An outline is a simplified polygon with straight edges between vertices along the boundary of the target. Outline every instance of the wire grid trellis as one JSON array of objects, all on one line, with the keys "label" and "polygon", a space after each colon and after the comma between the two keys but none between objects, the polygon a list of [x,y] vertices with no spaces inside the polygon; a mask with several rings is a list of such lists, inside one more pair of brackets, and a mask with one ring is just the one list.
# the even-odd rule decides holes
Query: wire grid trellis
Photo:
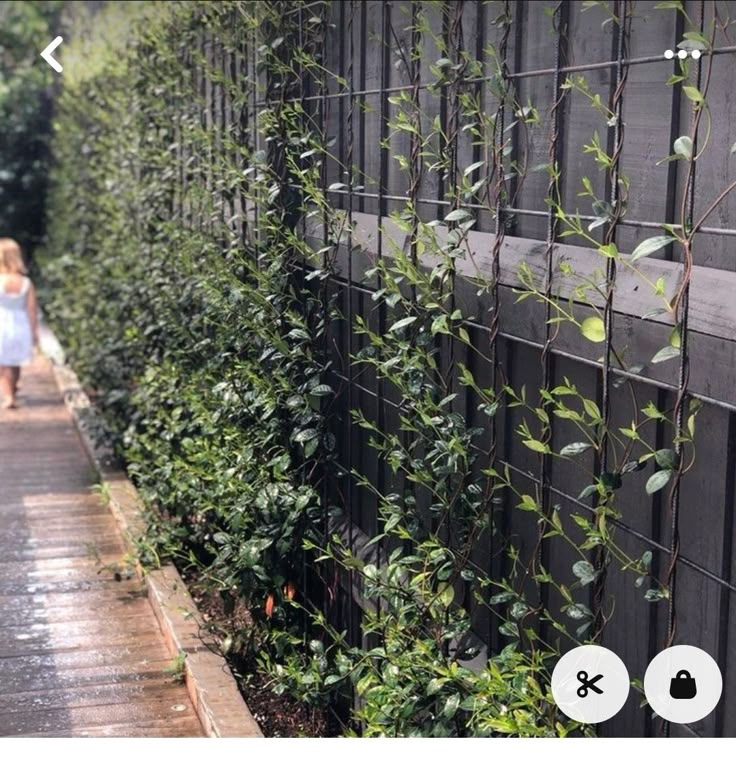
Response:
[{"label": "wire grid trellis", "polygon": [[[372,193],[363,188],[356,188],[353,173],[355,146],[355,99],[378,94],[381,141],[385,141],[388,117],[386,113],[387,95],[409,90],[412,102],[418,111],[419,93],[430,86],[418,80],[420,68],[415,51],[419,50],[420,36],[415,23],[411,24],[411,66],[408,84],[387,87],[384,66],[380,88],[359,88],[350,73],[355,56],[355,33],[356,3],[348,3],[341,12],[349,31],[346,38],[350,49],[346,88],[330,94],[331,98],[346,98],[349,103],[346,120],[350,125],[343,154],[348,176],[348,189],[324,189],[339,202],[341,197],[345,199],[349,224],[353,221],[354,199],[374,199],[378,201],[379,231],[385,214],[387,201],[407,202],[412,209],[423,203],[452,209],[457,204],[452,195],[440,188],[437,198],[420,194],[418,142],[414,137],[409,150],[408,192],[404,195],[387,192],[384,163],[381,169],[376,193]],[[613,70],[610,95],[612,108],[618,116],[617,127],[611,131],[610,146],[614,161],[614,172],[609,182],[611,204],[616,208],[618,192],[617,166],[623,146],[622,112],[627,71],[630,66],[658,61],[654,56],[631,58],[626,54],[626,36],[630,30],[632,10],[630,3],[617,2],[613,12],[622,19],[620,24],[612,25],[612,57],[605,63],[568,66],[564,64],[564,49],[567,43],[567,19],[571,12],[571,3],[561,2],[555,9],[558,59],[554,68],[525,72],[508,71],[506,47],[511,26],[507,27],[499,46],[503,75],[509,82],[531,76],[554,75],[553,125],[550,140],[550,155],[557,155],[561,150],[561,142],[558,138],[559,122],[563,122],[560,86],[563,74],[581,71],[593,71],[604,68]],[[713,573],[695,560],[679,555],[676,522],[668,545],[650,537],[621,521],[614,521],[616,525],[656,551],[668,557],[673,570],[668,577],[671,581],[678,563],[696,570],[729,592],[735,589],[730,580]],[[603,367],[599,377],[602,408],[607,420],[610,415],[610,384],[613,377],[627,374],[612,363],[610,348],[614,317],[615,269],[611,260],[606,275],[606,344]],[[499,188],[492,270],[496,275],[506,228],[504,217],[510,214],[546,215],[548,222],[548,265],[547,294],[551,293],[552,259],[556,234],[554,216],[549,212],[504,205],[504,194]],[[534,481],[542,491],[548,509],[551,499],[561,499],[594,515],[595,509],[548,481],[547,460],[545,456],[542,460],[542,471]],[[478,326],[487,331],[487,338],[494,357],[499,339],[524,342],[519,338],[500,329],[499,310],[492,310],[489,325]],[[544,374],[542,387],[547,387],[553,376],[553,358],[556,354],[548,331],[543,342],[526,342],[541,351]],[[353,292],[371,292],[355,282],[351,269],[352,258],[348,258],[346,277],[336,278],[339,285],[344,288],[350,305],[348,316],[354,315]],[[341,376],[347,385],[375,397],[382,415],[385,406],[393,403],[379,393],[356,382],[348,362],[346,373]],[[608,227],[605,242],[615,242],[617,226],[623,225],[645,229],[659,227],[656,223],[617,217]],[[594,609],[599,613],[605,589],[605,576],[600,574],[592,592]],[[674,389],[684,405],[687,398],[687,377],[680,375],[677,386],[653,382],[656,387]],[[442,112],[443,123],[448,124],[447,94],[443,92],[436,107]],[[502,108],[497,117],[497,140],[503,143],[504,124]],[[530,475],[499,454],[499,460],[526,478]],[[730,228],[716,227],[702,230],[722,235],[734,234]],[[445,11],[456,20],[462,13],[462,4],[453,4],[454,8]],[[381,3],[383,24],[395,4]],[[504,3],[506,13],[518,15],[519,4]],[[497,627],[491,626],[487,640],[498,644]],[[674,601],[669,601],[667,618],[676,621]],[[416,225],[408,239],[415,258]],[[411,19],[416,22],[419,3],[410,3]],[[446,147],[452,159],[455,145],[451,139]],[[382,231],[379,235],[379,257],[383,254]],[[679,506],[674,503],[671,508],[675,522]],[[497,291],[499,278],[492,276],[493,290]],[[716,51],[718,55],[732,51],[727,47]],[[500,303],[496,291],[492,297],[492,303]],[[458,40],[447,37],[448,48]],[[357,151],[362,155],[366,152],[364,143]],[[606,467],[605,459],[598,465],[602,472]],[[593,220],[594,216],[581,215],[584,220]],[[600,369],[598,362],[590,362],[590,366]],[[361,141],[365,142],[365,132],[360,130]],[[687,358],[686,343],[681,354]],[[380,44],[385,47],[385,31]],[[544,553],[544,542],[540,542],[540,551]],[[482,83],[490,78],[482,77],[477,80]],[[475,204],[470,203],[463,206],[474,208]],[[494,361],[494,373],[499,363]],[[639,383],[643,380],[630,375]],[[383,157],[387,148],[381,147]],[[667,635],[671,642],[672,630]],[[561,356],[574,357],[563,352]],[[454,134],[450,126],[448,135]],[[353,247],[349,239],[348,250]],[[596,626],[602,625],[598,617]],[[661,647],[661,640],[654,647]]]},{"label": "wire grid trellis", "polygon": [[[297,97],[325,138],[337,126],[337,150],[345,171],[345,189],[331,188],[326,162],[321,171],[324,192],[346,211],[348,251],[353,251],[352,229],[356,210],[373,201],[377,220],[376,257],[387,255],[383,223],[389,216],[391,203],[438,210],[458,208],[459,196],[452,192],[458,169],[457,91],[444,86],[434,102],[448,140],[445,149],[450,157],[449,181],[438,183],[436,197],[423,194],[421,147],[415,134],[410,137],[406,193],[389,192],[391,95],[407,91],[412,115],[420,123],[421,94],[430,90],[431,82],[422,80],[422,35],[417,20],[424,4],[416,0],[407,3],[352,0],[342,3],[305,3],[294,9],[302,19],[305,11],[335,25],[322,39],[321,61],[337,61],[337,78],[321,80],[316,88],[306,76]],[[702,399],[728,420],[727,469],[734,470],[734,405],[722,399],[689,389],[688,286],[679,305],[682,330],[679,368],[676,384],[621,370],[613,359],[611,344],[616,316],[614,260],[609,258],[605,275],[605,343],[602,362],[556,347],[547,301],[542,339],[528,339],[505,328],[502,313],[500,265],[504,239],[510,233],[512,216],[545,219],[545,293],[549,300],[553,292],[554,253],[560,237],[553,209],[542,210],[515,205],[503,169],[508,141],[503,103],[497,112],[493,147],[502,169],[496,184],[488,321],[467,320],[467,325],[486,342],[492,359],[490,385],[498,391],[506,355],[517,346],[536,353],[542,390],[555,383],[558,360],[594,371],[604,420],[611,421],[613,380],[623,378],[652,389],[660,403],[674,395],[677,425],[681,430],[688,399]],[[512,35],[523,35],[524,3],[495,3],[510,20],[496,40],[503,80],[507,84],[535,78],[550,78],[548,102],[538,104],[550,114],[547,136],[549,162],[559,163],[568,146],[564,139],[568,121],[562,84],[565,74],[602,71],[609,74],[609,104],[617,119],[608,133],[608,150],[614,161],[607,180],[610,203],[615,212],[619,204],[619,164],[624,145],[623,113],[629,69],[660,62],[661,56],[629,56],[627,47],[636,19],[630,0],[616,0],[612,7],[618,22],[607,26],[611,54],[593,62],[571,65],[571,21],[580,4],[563,1],[552,4],[554,66],[529,70],[514,70],[519,58],[508,53]],[[693,603],[678,588],[678,569],[689,569],[718,589],[720,616],[715,656],[725,674],[729,663],[728,616],[732,592],[730,535],[724,537],[720,569],[682,551],[680,534],[682,465],[667,505],[659,494],[651,500],[655,515],[647,532],[623,519],[610,521],[616,528],[654,553],[654,566],[665,572],[671,592],[663,622],[655,605],[649,609],[647,651],[650,658],[663,646],[677,641],[678,610]],[[226,112],[225,99],[194,74],[208,108],[202,119],[203,130],[218,123],[224,134],[229,120],[238,124],[240,138],[259,150],[258,113],[270,101],[259,97],[258,33],[255,29],[242,53],[220,63],[229,77],[242,77],[249,96],[239,114]],[[373,289],[356,281],[352,256],[347,257],[345,270],[329,279],[343,293],[346,331],[342,369],[333,373],[345,386],[345,419],[359,394],[374,400],[379,427],[387,426],[398,406],[379,377],[372,388],[361,382],[348,358],[354,352],[353,321]],[[490,418],[491,453],[500,464],[538,487],[547,513],[556,499],[595,518],[597,509],[556,482],[549,455],[542,456],[536,474],[515,461],[507,440]],[[463,46],[464,16],[472,6],[476,25],[476,56],[485,67],[485,35],[490,26],[487,3],[430,3],[441,7],[442,33],[448,49],[458,55]],[[369,12],[377,21],[379,87],[366,86]],[[614,215],[602,235],[605,243],[616,242],[619,228],[660,229],[661,223]],[[595,614],[594,637],[604,631],[605,572],[599,574],[591,591],[591,606]],[[347,626],[351,640],[360,641],[360,612],[351,572],[347,585]],[[359,186],[355,173],[366,176],[365,163],[375,148],[379,156],[375,193]],[[685,726],[683,732],[718,734],[734,730],[721,707],[713,723],[705,728]],[[350,547],[354,542],[358,516],[353,483],[345,487]],[[366,111],[358,100],[376,96],[378,124],[374,142],[369,144]],[[489,616],[485,630],[475,632],[496,652],[503,643],[498,627]],[[676,172],[673,165],[667,175],[667,222],[674,224]],[[357,452],[349,424],[342,464],[346,473],[352,473]],[[672,135],[680,134],[680,90],[674,87],[669,127]],[[393,84],[393,59],[404,44],[406,83]],[[733,478],[724,487],[724,532],[730,533],[729,513],[733,508]],[[502,571],[495,539],[489,535],[487,556],[492,574]],[[693,220],[695,176],[687,176],[687,223]],[[539,534],[535,551],[542,566],[550,563],[548,542]],[[464,79],[486,98],[486,87],[495,74]],[[688,4],[703,30],[706,16],[706,0]],[[418,261],[416,214],[408,238],[412,260]],[[736,236],[736,227],[702,227],[702,234]],[[672,731],[648,717],[644,723],[647,734]],[[507,505],[501,518],[491,514],[502,530],[511,530]],[[375,315],[380,332],[385,331],[386,309],[381,303]],[[710,58],[735,53],[736,46],[715,47]],[[376,470],[378,491],[385,487],[385,469]],[[410,33],[397,40],[397,27],[405,20]],[[442,346],[450,363],[454,349],[451,341]],[[487,209],[481,204],[462,201],[464,209]],[[253,232],[257,236],[259,208],[253,210]],[[322,218],[323,240],[328,245],[327,219]],[[546,191],[550,195],[561,192],[552,180]],[[704,59],[695,64],[700,86]],[[598,569],[606,567],[601,552],[595,558]],[[607,470],[605,450],[597,472]],[[665,509],[670,519],[669,533],[664,530]],[[247,215],[243,215],[243,237],[247,236]],[[593,221],[595,216],[580,214],[582,221]],[[682,20],[678,17],[676,31],[682,33]],[[235,203],[230,198],[230,214],[234,217]],[[575,182],[563,174],[560,183]],[[202,41],[202,56],[210,55]]]}]

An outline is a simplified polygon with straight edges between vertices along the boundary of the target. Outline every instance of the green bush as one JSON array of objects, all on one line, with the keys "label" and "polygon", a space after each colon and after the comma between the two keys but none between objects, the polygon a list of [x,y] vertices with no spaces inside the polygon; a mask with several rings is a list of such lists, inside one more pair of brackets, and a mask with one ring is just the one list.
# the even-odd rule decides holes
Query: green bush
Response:
[{"label": "green bush", "polygon": [[31,250],[43,239],[44,217],[52,104],[51,91],[53,71],[47,66],[38,64],[39,42],[50,40],[61,5],[58,1],[28,3],[12,1],[0,3],[0,142],[0,235],[17,239],[25,250]]},{"label": "green bush", "polygon": [[[89,31],[66,50],[68,77],[57,103],[48,248],[44,256],[45,308],[104,418],[107,433],[151,508],[150,559],[167,552],[196,567],[216,591],[247,603],[253,629],[231,633],[272,678],[272,688],[317,705],[347,697],[353,706],[347,730],[372,735],[563,735],[581,729],[557,712],[549,691],[549,669],[565,643],[599,638],[607,614],[590,603],[592,590],[610,563],[633,573],[650,600],[666,600],[667,588],[650,571],[651,553],[629,558],[615,543],[616,494],[628,474],[655,459],[668,481],[683,475],[681,451],[693,447],[694,419],[672,432],[673,449],[654,450],[639,431],[666,412],[632,407],[632,428],[610,431],[597,405],[571,383],[534,390],[481,384],[456,350],[493,364],[493,352],[474,344],[456,297],[457,265],[474,220],[467,200],[478,199],[494,215],[517,166],[507,167],[501,119],[481,108],[465,84],[482,70],[468,53],[433,41],[447,55],[431,68],[450,105],[450,124],[484,146],[496,185],[471,179],[478,164],[462,169],[438,120],[427,119],[407,90],[392,98],[391,132],[406,134],[413,157],[394,156],[416,189],[418,166],[449,178],[451,207],[443,220],[423,220],[411,203],[391,220],[409,236],[410,246],[376,262],[366,278],[379,285],[372,298],[383,320],[357,320],[349,327],[362,341],[351,360],[353,371],[372,373],[397,401],[398,428],[391,430],[346,405],[330,344],[346,326],[332,282],[338,248],[345,245],[350,215],[327,202],[323,172],[333,140],[295,95],[309,78],[317,87],[329,76],[319,55],[327,25],[322,7],[300,27],[289,3],[179,3],[137,5],[141,17],[114,5],[88,20]],[[459,389],[468,389],[491,430],[500,408],[519,412],[515,436],[544,463],[557,456],[581,465],[590,484],[580,499],[594,499],[594,511],[565,517],[501,463],[495,450],[452,404]],[[553,578],[537,557],[522,563],[515,536],[501,536],[493,512],[500,500],[511,501],[546,541],[562,541],[576,559],[565,579]],[[596,311],[584,321],[522,267],[520,299],[532,297],[549,307],[549,325],[564,323],[595,343],[606,335],[599,294],[589,282],[578,284],[578,298]],[[381,520],[371,544],[379,548],[381,563],[367,562],[330,526],[349,511],[346,483],[351,479],[377,501]],[[393,480],[382,490],[363,472],[347,473],[335,435],[346,422],[363,432]],[[503,646],[474,671],[468,598],[499,619]],[[340,579],[359,588],[366,603],[359,643],[326,610]],[[609,237],[616,220],[603,217],[608,243],[596,243],[576,216],[566,216],[556,197],[556,166],[550,166],[550,203],[559,228],[589,238],[604,263],[619,256]],[[471,561],[474,547],[492,535],[502,541],[510,571],[494,579]],[[504,81],[500,55],[494,96],[530,130],[540,121],[534,107],[520,104]],[[295,224],[307,216],[327,231],[325,246],[314,252]],[[553,452],[552,424],[569,420],[579,440]],[[412,29],[420,40],[433,36],[426,16],[419,11]],[[397,55],[397,65],[411,68],[422,48]],[[607,173],[619,170],[598,143],[599,162]],[[254,99],[268,97],[252,130]],[[498,283],[477,280],[472,287],[490,294]],[[510,22],[503,14],[495,22],[507,36]],[[255,45],[260,63],[256,73],[249,62]],[[583,81],[565,84],[591,96]],[[434,256],[432,268],[420,266],[425,252]],[[358,181],[346,165],[347,187]]]}]

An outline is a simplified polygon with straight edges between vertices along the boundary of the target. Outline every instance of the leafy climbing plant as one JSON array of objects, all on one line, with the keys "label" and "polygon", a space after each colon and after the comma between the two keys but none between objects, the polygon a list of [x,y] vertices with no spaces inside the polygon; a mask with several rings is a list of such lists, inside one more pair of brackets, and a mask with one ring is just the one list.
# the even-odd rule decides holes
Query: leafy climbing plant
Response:
[{"label": "leafy climbing plant", "polygon": [[[600,93],[582,76],[558,78],[551,113],[580,98],[601,123],[580,148],[600,174],[582,177],[576,211],[563,201],[554,140],[547,164],[533,166],[533,144],[551,107],[523,99],[506,68],[514,20],[509,3],[494,3],[493,39],[479,55],[465,45],[461,3],[418,4],[386,19],[388,56],[407,84],[387,96],[378,150],[396,164],[408,189],[406,203],[381,217],[383,248],[375,257],[361,249],[353,195],[379,183],[338,140],[350,141],[358,108],[348,71],[330,72],[326,52],[331,40],[330,4],[232,2],[144,4],[143,19],[122,8],[106,8],[90,21],[90,36],[114,18],[119,35],[94,53],[94,65],[70,63],[68,82],[57,103],[49,240],[44,259],[46,309],[104,417],[108,434],[150,507],[149,559],[168,554],[191,566],[229,603],[244,601],[253,622],[248,632],[232,632],[227,645],[247,652],[270,677],[272,688],[313,704],[346,705],[344,732],[371,735],[562,735],[588,732],[555,709],[548,676],[560,652],[574,644],[598,640],[616,609],[603,586],[607,571],[616,567],[652,603],[669,600],[669,587],[648,550],[635,557],[616,538],[624,486],[670,494],[694,462],[697,401],[680,396],[671,410],[639,399],[637,379],[648,365],[686,357],[684,329],[694,236],[732,187],[725,188],[696,220],[688,201],[693,167],[708,145],[698,137],[708,110],[708,74],[702,87],[686,60],[670,80],[694,106],[690,133],[678,137],[667,160],[683,162],[687,174],[680,214],[627,255],[617,248],[617,227],[626,216],[630,185],[621,168],[623,67],[613,99]],[[588,344],[609,398],[619,388],[617,416],[582,381],[545,370],[538,389],[517,384],[499,358],[500,258],[517,199],[532,172],[547,172],[548,238],[544,269],[530,259],[517,268],[515,310],[534,304],[544,326],[543,365],[560,333],[571,330]],[[669,343],[651,357],[635,357],[613,329],[617,275],[635,277],[659,305],[649,318],[672,323]],[[676,288],[650,275],[647,259],[667,246],[681,248],[685,270]],[[550,487],[550,467],[567,466],[585,486],[562,506]],[[381,475],[360,468],[341,451],[346,430],[374,452]],[[355,542],[354,493],[377,505],[375,531]],[[343,283],[369,257],[362,282],[371,309],[352,310]],[[376,416],[350,396],[363,378],[374,378],[385,410]],[[606,27],[624,40],[632,16],[596,2]],[[483,266],[472,236],[480,220],[493,229],[489,266]],[[363,612],[357,637],[337,602],[339,595],[358,598]],[[330,95],[348,97],[342,135],[331,134]],[[681,45],[709,52],[720,21],[716,15],[710,35],[688,30]],[[586,250],[575,263],[557,256],[557,243],[569,238]],[[528,469],[503,458],[501,427],[510,449],[519,444]],[[419,194],[431,182],[444,188],[442,203],[428,205]],[[564,39],[562,4],[549,6],[553,33]],[[550,547],[563,548],[569,566],[562,573],[550,563]],[[505,522],[510,511],[525,529],[524,539]],[[478,637],[478,621],[485,621],[489,637]],[[426,94],[417,83],[425,62]],[[431,13],[441,10],[442,33]]]}]

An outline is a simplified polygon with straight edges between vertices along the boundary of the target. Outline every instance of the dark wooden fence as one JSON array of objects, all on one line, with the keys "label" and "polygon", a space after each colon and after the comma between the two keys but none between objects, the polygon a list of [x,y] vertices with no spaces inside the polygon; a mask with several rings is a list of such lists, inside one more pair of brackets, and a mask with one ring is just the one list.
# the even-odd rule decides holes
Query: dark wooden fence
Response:
[{"label": "dark wooden fence", "polygon": [[[389,127],[396,113],[392,99],[404,91],[417,97],[425,119],[439,118],[461,167],[484,158],[467,133],[450,129],[447,88],[429,87],[437,78],[431,67],[449,51],[466,50],[485,66],[495,54],[503,61],[503,79],[515,86],[518,100],[538,108],[541,122],[527,138],[520,123],[509,127],[509,163],[524,158],[530,170],[524,184],[510,176],[513,203],[500,203],[494,213],[480,206],[470,241],[477,267],[490,276],[499,268],[498,301],[467,284],[459,286],[458,298],[471,316],[469,334],[479,347],[495,340],[498,368],[474,366],[481,383],[500,368],[511,386],[535,389],[570,378],[609,415],[613,428],[631,423],[618,379],[632,377],[640,408],[651,400],[661,409],[675,409],[678,398],[699,399],[705,404],[698,418],[696,461],[671,501],[665,490],[646,496],[646,473],[632,475],[619,493],[618,541],[635,558],[650,549],[654,573],[670,582],[671,599],[649,603],[630,577],[612,569],[597,592],[616,605],[600,642],[620,654],[633,677],[642,679],[648,663],[667,641],[701,647],[718,661],[724,677],[724,695],[715,713],[690,726],[671,726],[672,735],[736,735],[736,714],[728,708],[736,698],[736,611],[731,604],[736,587],[733,557],[736,457],[736,194],[727,197],[697,236],[686,324],[684,359],[648,365],[636,375],[600,364],[602,349],[571,330],[549,331],[543,306],[531,299],[517,303],[518,267],[524,261],[541,277],[562,260],[591,275],[602,266],[593,249],[573,237],[560,240],[548,204],[549,174],[535,168],[555,157],[561,169],[560,190],[563,207],[590,222],[597,216],[579,196],[582,176],[589,177],[598,198],[617,194],[584,147],[596,129],[608,151],[620,154],[620,172],[630,179],[627,214],[616,224],[615,243],[624,254],[679,219],[679,200],[687,189],[684,162],[661,162],[690,123],[692,102],[667,82],[678,63],[663,56],[683,38],[685,15],[649,2],[360,2],[349,2],[293,4],[305,22],[323,13],[331,25],[322,52],[325,67],[335,74],[319,92],[306,79],[300,99],[335,142],[325,178],[331,200],[353,223],[340,251],[340,271],[333,283],[345,319],[334,333],[336,374],[341,388],[342,424],[336,432],[343,470],[359,469],[385,489],[392,479],[347,411],[355,407],[385,428],[397,427],[397,411],[390,391],[370,373],[356,373],[347,357],[360,349],[362,339],[349,328],[358,315],[376,325],[381,318],[362,273],[371,259],[406,245],[406,237],[388,217],[413,201],[426,221],[443,219],[451,206],[447,183],[437,172],[425,172],[411,188],[395,157],[413,157],[409,135]],[[691,205],[696,219],[736,174],[736,157],[728,153],[736,138],[736,46],[719,30],[708,97],[712,118],[710,146],[696,163]],[[499,412],[497,453],[519,480],[538,486],[562,514],[591,511],[591,501],[577,497],[587,484],[567,462],[552,460],[540,475],[539,459],[513,434],[521,419],[513,409]],[[636,277],[620,270],[613,293],[610,338],[637,357],[650,357],[669,342],[672,317],[651,313],[657,303]],[[358,551],[377,529],[377,504],[363,488],[335,479],[334,495],[346,504],[347,517],[333,528],[344,532]],[[603,735],[659,735],[662,725],[640,706],[641,694],[633,690],[623,711],[600,728]],[[684,268],[677,249],[669,246],[641,263],[642,273],[674,296]],[[332,614],[360,642],[363,598],[346,574]],[[536,520],[504,503],[496,520],[529,554],[539,539]],[[600,116],[579,91],[562,96],[566,77],[582,75],[620,117],[619,126],[600,131]],[[466,601],[483,654],[503,645],[496,623],[468,595]],[[485,536],[472,560],[497,575],[504,572],[500,538]],[[573,583],[572,556],[551,541],[544,549],[547,568],[564,583]],[[716,3],[685,1],[682,6],[696,28],[709,29]],[[461,388],[453,404],[475,425],[488,425],[466,390]],[[491,75],[479,77],[475,86],[485,108],[496,109]],[[574,286],[558,273],[550,285],[552,293],[574,297]],[[217,124],[224,110],[204,84],[203,94],[211,101],[210,124]],[[321,229],[304,221],[301,232],[321,247]],[[426,33],[411,31],[420,6],[430,26]],[[563,422],[554,428],[554,448],[571,439]],[[399,51],[418,50],[409,67],[395,65]],[[265,105],[263,88],[251,100],[251,115]],[[710,55],[690,64],[702,79]],[[664,423],[654,431],[652,444],[664,445]],[[717,3],[722,14],[736,14],[736,3]],[[491,314],[498,315],[498,334],[490,336]],[[247,74],[257,62],[255,54],[242,67]],[[496,23],[500,14],[510,15],[510,25]]]},{"label": "dark wooden fence", "polygon": [[[674,512],[663,491],[647,498],[644,473],[624,486],[619,541],[633,557],[651,549],[655,570],[665,577],[674,552],[673,602],[648,603],[629,577],[613,572],[606,579],[604,594],[615,599],[616,612],[601,641],[623,658],[632,676],[642,678],[648,663],[667,641],[669,616],[675,617],[675,642],[702,647],[718,661],[724,674],[724,696],[716,712],[694,726],[670,728],[673,734],[736,735],[736,720],[727,707],[736,696],[736,658],[731,601],[736,589],[732,558],[736,429],[736,238],[736,196],[731,196],[697,239],[688,321],[689,370],[681,378],[677,361],[648,366],[635,384],[641,407],[650,399],[661,408],[673,408],[680,390],[705,401],[698,423],[696,466],[683,480]],[[683,38],[683,15],[655,9],[655,2],[609,2],[611,12],[629,19],[621,24],[605,23],[606,11],[579,3],[561,3],[556,31],[551,14],[557,3],[528,2],[494,3],[423,3],[433,34],[483,61],[491,46],[502,53],[504,27],[493,22],[504,11],[512,15],[505,59],[508,79],[516,85],[519,101],[537,107],[543,123],[532,133],[528,166],[548,163],[551,144],[561,168],[561,193],[565,209],[594,215],[577,197],[583,176],[589,176],[599,197],[605,196],[605,179],[583,147],[600,124],[600,116],[577,94],[565,99],[553,124],[553,107],[566,76],[584,75],[593,90],[612,103],[619,87],[623,122],[621,170],[631,181],[627,215],[618,225],[615,241],[620,251],[627,252],[677,217],[676,203],[685,184],[682,162],[657,163],[672,152],[673,139],[687,131],[691,105],[678,88],[664,85],[677,66],[662,54]],[[338,137],[328,182],[348,184],[343,168],[353,166],[352,193],[342,186],[331,193],[335,204],[349,211],[356,228],[351,240],[373,258],[405,242],[386,217],[411,200],[406,175],[394,157],[411,155],[409,138],[388,128],[394,114],[390,97],[416,86],[425,118],[440,117],[447,133],[448,93],[429,92],[430,67],[444,55],[430,35],[423,35],[421,56],[413,84],[404,68],[395,66],[397,45],[411,51],[412,3],[346,2],[332,5],[329,18],[334,25],[325,51],[327,68],[348,81],[344,88],[333,81],[327,96],[328,134]],[[500,253],[499,360],[511,386],[542,387],[546,339],[543,307],[531,300],[516,304],[517,266],[524,260],[538,273],[544,273],[549,229],[548,174],[543,171],[529,173],[511,208],[501,209],[506,238]],[[693,191],[696,216],[733,177],[734,167],[723,159],[736,139],[735,48],[719,36],[709,100],[713,110],[712,146],[698,162]],[[619,272],[613,303],[615,339],[635,356],[652,357],[667,341],[671,327],[662,316],[642,320],[655,306],[636,278]],[[619,413],[624,389],[612,386],[604,400],[599,347],[564,329],[549,345],[548,377],[554,385],[566,376],[610,408],[614,427],[631,422]],[[397,414],[375,379],[363,376],[344,390],[343,466],[375,474],[377,482],[389,483],[360,429],[348,423],[347,408],[355,407],[389,427]],[[357,314],[376,323],[375,307],[358,274],[362,268],[354,250],[350,280],[345,258],[340,289],[345,318],[340,367],[361,344],[347,329]],[[538,459],[512,433],[521,419],[508,410],[498,423],[500,456],[524,479],[538,480]],[[547,488],[562,511],[590,509],[576,497],[586,485],[572,468],[557,461],[551,463]],[[641,695],[633,691],[624,710],[600,729],[610,735],[657,734],[660,728],[639,705]],[[437,173],[423,172],[415,200],[425,221],[444,218],[449,209],[449,193]],[[347,501],[354,543],[376,531],[376,504],[364,490],[353,486]],[[495,218],[481,209],[471,242],[477,265],[491,275]],[[674,292],[682,267],[677,252],[668,249],[648,261],[645,274]],[[538,539],[535,522],[506,504],[499,522],[531,553]],[[479,346],[488,342],[489,296],[477,298],[469,286],[463,300],[478,318],[471,335]],[[578,272],[601,266],[592,251],[567,238],[555,248],[555,257],[571,260]],[[554,576],[572,583],[571,559],[560,545],[549,544],[547,561]],[[481,641],[498,648],[499,635],[484,609],[474,609],[474,629]],[[459,166],[467,166],[483,157],[463,132],[456,135]],[[360,593],[346,594],[344,617],[358,637]],[[690,19],[709,25],[712,3],[684,3]],[[480,564],[499,563],[498,549],[488,540],[473,559]],[[455,403],[479,426],[486,422],[463,395]],[[478,87],[490,110],[495,107],[488,81]],[[512,150],[519,152],[523,136],[513,127]],[[567,429],[557,426],[554,443],[564,444]],[[555,291],[568,294],[573,287],[558,281]]]}]

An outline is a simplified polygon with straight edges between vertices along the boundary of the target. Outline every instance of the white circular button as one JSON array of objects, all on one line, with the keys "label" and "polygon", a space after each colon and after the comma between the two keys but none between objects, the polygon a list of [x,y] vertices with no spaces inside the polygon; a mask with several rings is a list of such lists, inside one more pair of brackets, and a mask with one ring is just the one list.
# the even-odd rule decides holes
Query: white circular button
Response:
[{"label": "white circular button", "polygon": [[702,649],[686,645],[678,645],[663,650],[650,663],[644,678],[644,689],[649,704],[658,716],[673,723],[689,723],[697,721],[708,715],[714,709],[721,697],[723,681],[719,667],[713,658]]},{"label": "white circular button", "polygon": [[625,664],[616,654],[604,647],[595,645],[584,645],[573,649],[564,655],[557,664],[552,674],[551,687],[554,700],[561,711],[571,719],[585,723],[599,723],[612,717],[621,709],[626,701],[630,687],[630,680]]}]

